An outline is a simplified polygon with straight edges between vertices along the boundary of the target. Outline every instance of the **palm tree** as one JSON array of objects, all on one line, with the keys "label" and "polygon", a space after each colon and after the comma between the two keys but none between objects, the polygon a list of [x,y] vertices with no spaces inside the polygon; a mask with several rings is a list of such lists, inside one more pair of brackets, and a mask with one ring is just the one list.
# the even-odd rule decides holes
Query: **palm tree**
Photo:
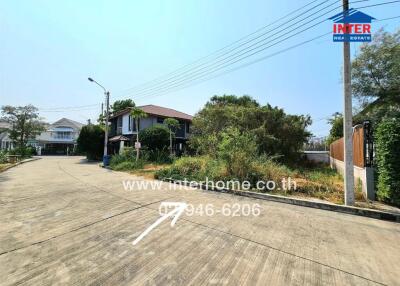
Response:
[{"label": "palm tree", "polygon": [[[146,113],[141,109],[137,107],[134,107],[131,111],[130,115],[134,118],[135,118],[136,129],[137,133],[136,140],[138,146],[139,143],[139,119],[147,117],[147,113]],[[139,148],[136,148],[136,153],[137,151],[136,157],[136,161],[138,161],[139,157]]]},{"label": "palm tree", "polygon": [[173,131],[174,131],[178,128],[179,124],[179,121],[174,118],[167,118],[164,120],[164,124],[166,124],[168,126],[170,135],[170,154],[173,155],[172,146],[172,137]]}]

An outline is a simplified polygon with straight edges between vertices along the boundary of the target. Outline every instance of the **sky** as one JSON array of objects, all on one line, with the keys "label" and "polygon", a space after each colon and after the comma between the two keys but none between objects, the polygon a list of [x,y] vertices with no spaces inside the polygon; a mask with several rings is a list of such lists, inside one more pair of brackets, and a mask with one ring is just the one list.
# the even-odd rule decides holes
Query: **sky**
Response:
[{"label": "sky", "polygon": [[[283,0],[277,1],[255,0],[237,0],[101,1],[97,0],[79,1],[12,1],[0,0],[0,105],[23,105],[32,104],[39,108],[40,115],[49,123],[65,117],[84,123],[89,119],[96,121],[104,99],[103,90],[86,79],[91,76],[110,91],[110,100],[132,98],[138,105],[153,104],[168,107],[193,115],[202,108],[211,96],[227,94],[250,95],[261,103],[277,106],[292,114],[310,114],[314,122],[310,129],[316,137],[326,135],[330,132],[326,120],[334,112],[343,110],[341,74],[342,62],[342,44],[332,42],[331,34],[325,37],[216,78],[180,90],[170,89],[168,93],[159,95],[154,88],[145,94],[140,94],[132,88],[174,71],[215,51],[270,23],[275,23],[268,30],[279,31],[279,18],[311,2],[311,0]],[[332,30],[332,23],[328,20],[318,26],[245,60],[238,65],[279,51]],[[387,5],[360,9],[378,20],[400,15],[400,2]],[[372,23],[372,32],[384,27],[386,31],[392,32],[400,26],[400,18]],[[350,5],[354,8],[389,1],[385,0],[372,0]],[[351,52],[353,57],[358,53],[359,44],[351,44]],[[321,8],[337,1],[330,9],[339,6],[341,1],[329,0]],[[341,11],[337,10],[321,18],[325,19]],[[318,0],[311,7],[323,1]]]}]

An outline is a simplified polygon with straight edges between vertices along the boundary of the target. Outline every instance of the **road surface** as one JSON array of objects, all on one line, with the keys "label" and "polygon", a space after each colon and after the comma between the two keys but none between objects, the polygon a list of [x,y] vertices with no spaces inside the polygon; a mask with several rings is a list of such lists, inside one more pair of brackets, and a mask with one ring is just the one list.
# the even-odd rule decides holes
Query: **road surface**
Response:
[{"label": "road surface", "polygon": [[[191,189],[171,190],[169,183],[162,183],[162,189],[125,190],[122,181],[127,180],[140,180],[140,178],[124,173],[103,169],[94,163],[88,163],[80,157],[44,157],[39,160],[18,166],[0,174],[0,285],[9,285],[223,285],[400,285],[400,224],[327,211]],[[259,203],[261,212],[259,216],[224,216],[221,212],[210,216],[198,214],[181,216],[173,229],[166,220],[135,245],[131,244],[143,231],[159,218],[158,207],[162,201],[185,202],[194,206],[212,204],[215,211],[223,209],[224,204],[254,205]]]}]

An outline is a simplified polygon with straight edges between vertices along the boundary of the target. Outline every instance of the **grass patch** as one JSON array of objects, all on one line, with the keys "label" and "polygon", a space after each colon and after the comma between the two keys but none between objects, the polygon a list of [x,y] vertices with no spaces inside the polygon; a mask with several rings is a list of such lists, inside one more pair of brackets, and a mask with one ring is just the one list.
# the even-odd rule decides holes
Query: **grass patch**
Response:
[{"label": "grass patch", "polygon": [[7,163],[1,163],[0,166],[0,172],[4,171],[5,170],[10,166],[14,165],[15,164]]}]

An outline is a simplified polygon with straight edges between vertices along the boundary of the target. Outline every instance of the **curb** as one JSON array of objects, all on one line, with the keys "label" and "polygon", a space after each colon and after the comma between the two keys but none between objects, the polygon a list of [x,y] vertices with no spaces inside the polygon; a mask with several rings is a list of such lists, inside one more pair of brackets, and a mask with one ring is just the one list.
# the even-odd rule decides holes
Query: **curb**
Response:
[{"label": "curb", "polygon": [[[227,193],[240,196],[270,201],[295,205],[300,206],[313,208],[360,216],[383,220],[388,221],[400,223],[400,212],[399,214],[382,211],[363,208],[339,205],[327,203],[317,202],[305,200],[300,199],[268,194],[264,193],[260,193],[248,191],[237,191],[229,189],[224,189],[210,188],[209,186],[208,191],[211,191],[223,193]],[[165,178],[160,180],[164,181],[179,184],[205,190],[207,190],[207,187],[203,185],[197,187],[192,185],[191,186],[189,182],[185,182],[180,180],[175,180],[171,178]]]},{"label": "curb", "polygon": [[9,166],[5,168],[1,171],[0,172],[0,173],[8,170],[12,168],[25,163],[34,161],[42,159],[43,158],[34,157],[36,158],[29,158],[16,163],[13,165]]}]

